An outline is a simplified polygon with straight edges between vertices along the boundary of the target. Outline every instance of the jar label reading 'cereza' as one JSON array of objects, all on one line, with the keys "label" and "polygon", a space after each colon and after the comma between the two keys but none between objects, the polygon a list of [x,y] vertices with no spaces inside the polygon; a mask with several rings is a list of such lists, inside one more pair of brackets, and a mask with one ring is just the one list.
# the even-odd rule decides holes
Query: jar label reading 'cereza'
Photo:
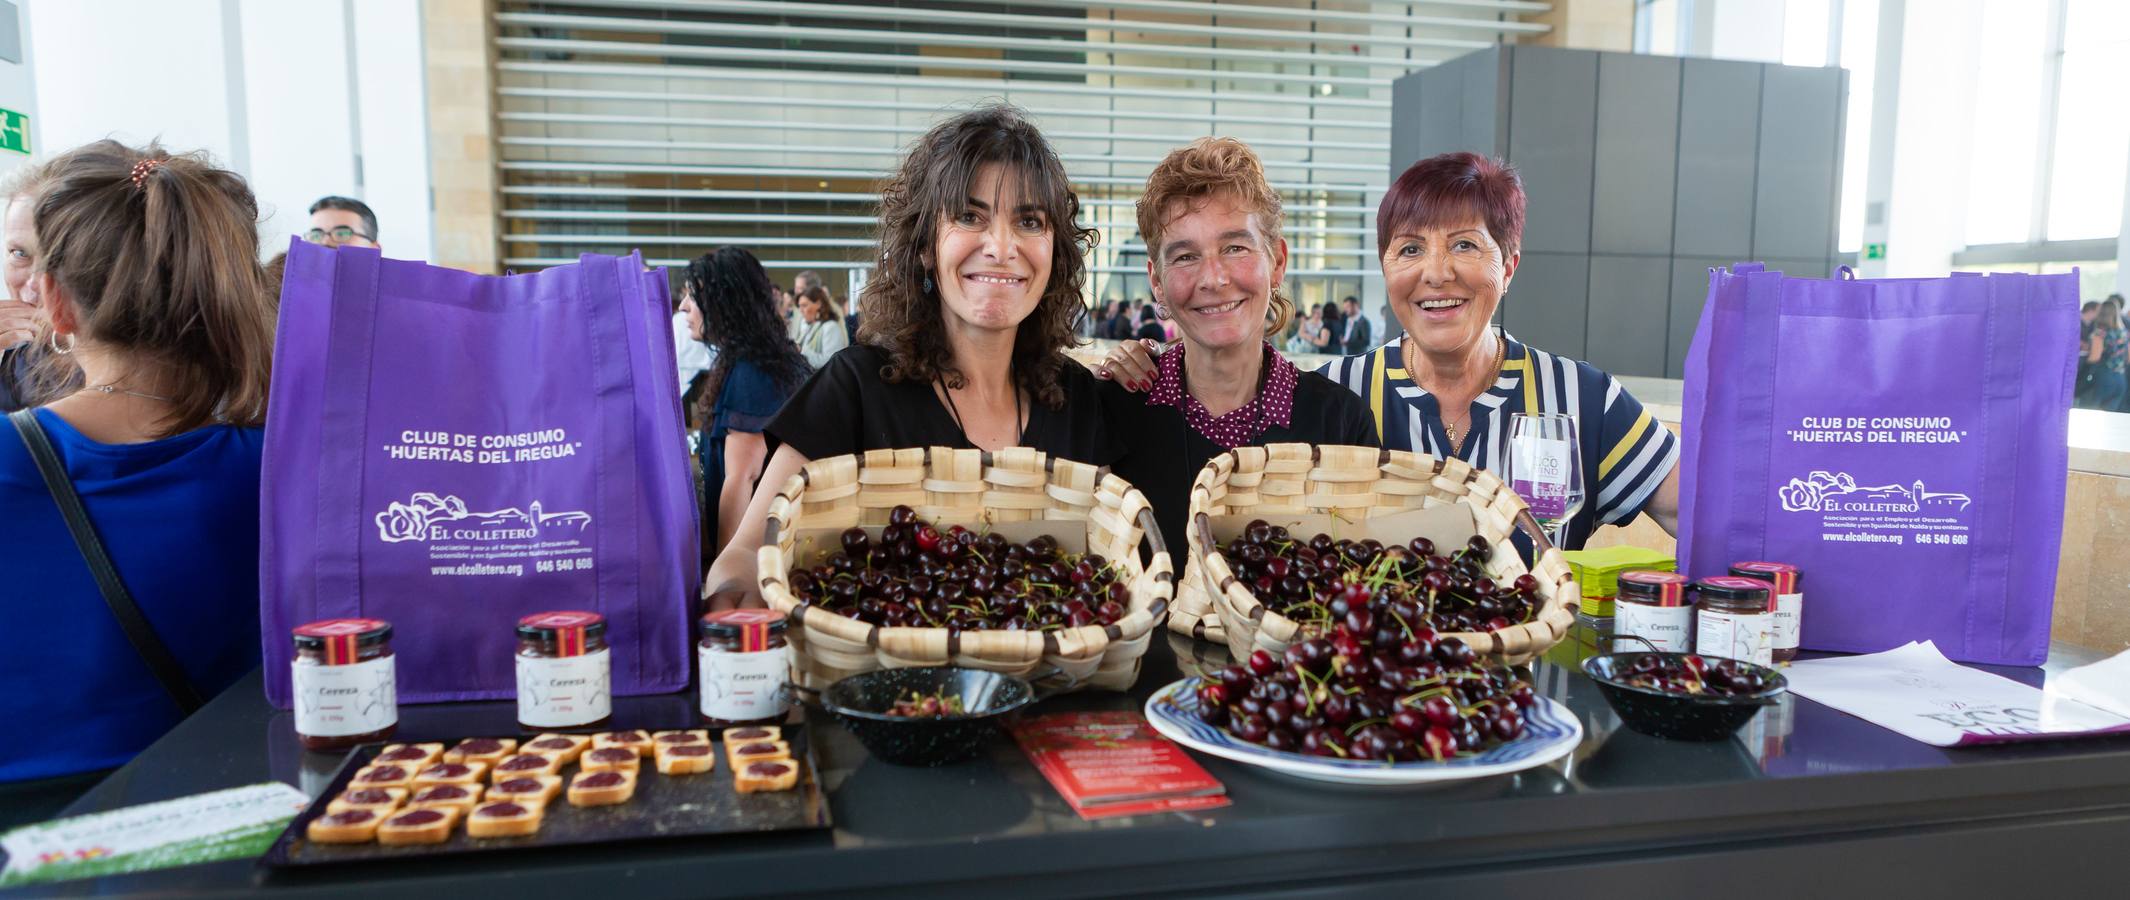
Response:
[{"label": "jar label reading 'cereza'", "polygon": [[1772,645],[1775,649],[1796,650],[1800,644],[1802,592],[1777,593],[1774,611]]},{"label": "jar label reading 'cereza'", "polygon": [[729,721],[753,721],[782,715],[786,709],[787,654],[785,647],[755,652],[727,652],[698,648],[701,677],[701,713],[707,717]]},{"label": "jar label reading 'cereza'", "polygon": [[[1690,606],[1662,607],[1621,601],[1616,604],[1616,621],[1614,630],[1616,635],[1634,635],[1650,642],[1657,652],[1676,653],[1692,652],[1695,635],[1692,628],[1694,608]],[[1629,642],[1620,649],[1633,650],[1645,649]]]},{"label": "jar label reading 'cereza'", "polygon": [[602,649],[590,653],[558,658],[516,657],[519,721],[525,725],[537,727],[568,727],[587,724],[607,718],[611,713],[610,650]]},{"label": "jar label reading 'cereza'", "polygon": [[396,656],[387,655],[370,660],[346,665],[297,664],[291,667],[297,732],[320,738],[374,733],[397,723],[396,683]]}]

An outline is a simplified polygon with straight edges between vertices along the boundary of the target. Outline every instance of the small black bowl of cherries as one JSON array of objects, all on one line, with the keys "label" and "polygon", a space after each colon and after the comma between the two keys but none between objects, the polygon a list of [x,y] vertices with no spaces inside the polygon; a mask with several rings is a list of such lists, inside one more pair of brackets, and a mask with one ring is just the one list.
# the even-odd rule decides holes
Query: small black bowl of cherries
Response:
[{"label": "small black bowl of cherries", "polygon": [[1733,734],[1764,706],[1772,705],[1786,689],[1786,679],[1773,668],[1746,662],[1687,653],[1619,652],[1585,659],[1582,671],[1599,684],[1602,693],[1628,729],[1666,739],[1697,741],[1721,740]]}]

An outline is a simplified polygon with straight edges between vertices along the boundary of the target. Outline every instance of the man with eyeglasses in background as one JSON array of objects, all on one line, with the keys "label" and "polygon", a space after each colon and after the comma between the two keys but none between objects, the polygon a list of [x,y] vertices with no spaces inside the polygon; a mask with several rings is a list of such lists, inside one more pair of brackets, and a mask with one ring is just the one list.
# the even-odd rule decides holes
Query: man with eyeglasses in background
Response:
[{"label": "man with eyeglasses in background", "polygon": [[308,242],[329,247],[351,246],[382,249],[377,239],[378,225],[374,212],[363,201],[341,196],[327,196],[316,201],[310,208],[310,227],[304,236]]}]

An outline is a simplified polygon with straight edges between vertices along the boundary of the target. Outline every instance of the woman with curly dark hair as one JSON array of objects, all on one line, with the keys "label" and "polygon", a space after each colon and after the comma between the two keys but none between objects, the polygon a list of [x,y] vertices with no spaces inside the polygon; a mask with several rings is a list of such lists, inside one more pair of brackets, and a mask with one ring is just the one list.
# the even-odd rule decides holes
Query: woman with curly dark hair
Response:
[{"label": "woman with curly dark hair", "polygon": [[[792,397],[766,430],[780,444],[761,483],[774,488],[811,460],[875,449],[939,446],[993,450],[1022,446],[1096,465],[1110,465],[1121,452],[1107,437],[1097,384],[1087,370],[1064,355],[1084,310],[1085,256],[1096,234],[1077,225],[1079,203],[1058,157],[1038,130],[1011,106],[990,105],[944,120],[913,144],[882,191],[878,262],[860,297],[865,314],[855,344],[838,353]],[[743,529],[724,549],[704,580],[715,607],[760,600],[754,584],[755,556],[773,490],[764,490],[747,510]]]},{"label": "woman with curly dark hair", "polygon": [[718,548],[725,546],[751,498],[769,452],[762,431],[812,369],[789,339],[782,318],[776,314],[773,286],[758,259],[745,249],[728,247],[696,257],[685,270],[684,309],[700,328],[694,337],[719,349],[701,394],[708,402],[704,437],[698,451],[704,478],[705,534],[715,534]]}]

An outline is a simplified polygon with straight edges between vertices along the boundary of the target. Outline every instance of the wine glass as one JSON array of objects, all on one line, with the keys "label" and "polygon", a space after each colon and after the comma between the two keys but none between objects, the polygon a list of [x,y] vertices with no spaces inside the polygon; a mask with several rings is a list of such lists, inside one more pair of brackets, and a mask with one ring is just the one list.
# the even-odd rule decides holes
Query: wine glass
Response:
[{"label": "wine glass", "polygon": [[1531,513],[1557,547],[1561,545],[1568,523],[1581,511],[1585,493],[1575,418],[1567,413],[1539,414],[1516,413],[1511,418],[1508,464],[1505,480],[1525,501]]}]

